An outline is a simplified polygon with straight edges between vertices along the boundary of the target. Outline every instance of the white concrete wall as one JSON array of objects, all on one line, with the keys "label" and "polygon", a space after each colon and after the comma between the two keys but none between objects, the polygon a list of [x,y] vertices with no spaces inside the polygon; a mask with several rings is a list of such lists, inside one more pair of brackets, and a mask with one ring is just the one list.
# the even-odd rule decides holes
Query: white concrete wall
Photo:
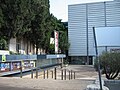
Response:
[{"label": "white concrete wall", "polygon": [[[28,47],[28,54],[35,54],[34,51],[35,53],[35,48],[33,48],[33,44],[29,43],[31,42],[26,40],[27,39],[22,39],[18,41],[17,42],[16,38],[11,38],[9,44],[9,51],[17,52],[16,47],[16,46],[18,43],[20,47],[19,48],[19,53],[23,54],[27,54],[27,47]],[[31,46],[31,51],[30,49]],[[27,42],[28,42],[28,43],[27,44]],[[27,46],[27,45],[28,45],[28,46]]]},{"label": "white concrete wall", "polygon": [[11,38],[9,42],[9,51],[17,52],[16,51],[16,38]]},{"label": "white concrete wall", "polygon": [[[16,53],[17,51],[16,46],[17,48],[17,44],[19,44],[20,48],[19,46],[19,53],[22,54],[27,54],[27,48],[28,50],[28,54],[35,54],[36,52],[36,48],[32,45],[34,44],[30,43],[31,42],[26,40],[28,39],[22,39],[18,40],[15,38],[11,38],[10,40],[9,47],[9,51],[12,51]],[[38,54],[45,54],[45,50],[39,48],[38,50]]]}]

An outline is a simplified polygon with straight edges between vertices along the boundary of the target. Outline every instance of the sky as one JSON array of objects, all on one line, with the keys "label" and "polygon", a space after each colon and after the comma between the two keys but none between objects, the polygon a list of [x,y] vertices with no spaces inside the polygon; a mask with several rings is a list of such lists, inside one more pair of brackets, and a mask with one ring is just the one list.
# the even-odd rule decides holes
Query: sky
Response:
[{"label": "sky", "polygon": [[56,17],[59,19],[62,19],[63,22],[68,21],[68,5],[75,4],[87,3],[94,2],[108,1],[114,1],[112,0],[50,0],[50,13],[51,13]]}]

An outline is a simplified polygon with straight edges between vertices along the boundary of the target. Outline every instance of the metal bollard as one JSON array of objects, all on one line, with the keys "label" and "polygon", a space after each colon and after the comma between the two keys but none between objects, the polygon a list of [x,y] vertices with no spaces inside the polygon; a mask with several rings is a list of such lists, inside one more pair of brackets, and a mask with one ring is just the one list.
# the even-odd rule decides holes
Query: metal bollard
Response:
[{"label": "metal bollard", "polygon": [[61,70],[61,80],[63,80],[63,70]]},{"label": "metal bollard", "polygon": [[49,73],[47,69],[47,79],[49,75],[48,76]]},{"label": "metal bollard", "polygon": [[66,68],[64,72],[65,73],[64,76],[65,81],[66,79]]},{"label": "metal bollard", "polygon": [[75,78],[75,71],[74,73],[74,80]]},{"label": "metal bollard", "polygon": [[33,78],[33,69],[31,69],[31,78]]},{"label": "metal bollard", "polygon": [[22,65],[20,68],[20,78],[22,78]]},{"label": "metal bollard", "polygon": [[51,71],[52,73],[52,79],[53,77],[53,71]]},{"label": "metal bollard", "polygon": [[36,80],[38,77],[38,69],[36,67]]},{"label": "metal bollard", "polygon": [[72,69],[71,71],[71,80],[72,78]]},{"label": "metal bollard", "polygon": [[45,78],[45,71],[44,69],[43,76],[44,74],[44,80]]},{"label": "metal bollard", "polygon": [[55,76],[57,76],[56,71],[56,67],[55,67],[54,71],[55,77],[55,81],[57,77]]},{"label": "metal bollard", "polygon": [[69,81],[70,79],[70,70],[69,72]]}]

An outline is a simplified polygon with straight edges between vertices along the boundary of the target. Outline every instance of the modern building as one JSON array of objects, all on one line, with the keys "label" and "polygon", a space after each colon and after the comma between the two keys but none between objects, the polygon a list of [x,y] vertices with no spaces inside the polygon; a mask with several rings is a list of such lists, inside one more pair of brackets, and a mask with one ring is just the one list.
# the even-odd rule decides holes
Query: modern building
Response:
[{"label": "modern building", "polygon": [[[68,35],[70,46],[69,51],[69,55],[71,59],[71,63],[78,64],[85,64],[87,63],[92,64],[93,62],[93,58],[95,55],[94,39],[93,36],[93,27],[119,27],[120,25],[120,0],[116,0],[112,1],[100,2],[91,3],[77,4],[73,5],[69,5],[68,8]],[[102,39],[102,34],[101,37]]]}]

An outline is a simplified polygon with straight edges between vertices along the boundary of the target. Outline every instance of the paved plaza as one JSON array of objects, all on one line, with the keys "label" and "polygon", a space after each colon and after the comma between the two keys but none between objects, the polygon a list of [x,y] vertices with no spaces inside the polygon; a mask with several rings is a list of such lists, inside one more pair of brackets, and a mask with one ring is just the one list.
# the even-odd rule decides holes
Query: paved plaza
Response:
[{"label": "paved plaza", "polygon": [[57,80],[55,80],[51,78],[46,79],[40,78],[36,79],[32,79],[29,77],[23,77],[22,79],[18,77],[0,77],[0,90],[85,90],[86,86],[92,83],[93,83],[97,76],[98,76],[96,71],[94,70],[93,66],[81,65],[69,65],[71,66],[64,67],[64,69],[76,71],[76,79],[69,80],[68,78],[65,80],[61,80],[60,77],[61,79],[60,73],[61,72],[57,71]]}]

